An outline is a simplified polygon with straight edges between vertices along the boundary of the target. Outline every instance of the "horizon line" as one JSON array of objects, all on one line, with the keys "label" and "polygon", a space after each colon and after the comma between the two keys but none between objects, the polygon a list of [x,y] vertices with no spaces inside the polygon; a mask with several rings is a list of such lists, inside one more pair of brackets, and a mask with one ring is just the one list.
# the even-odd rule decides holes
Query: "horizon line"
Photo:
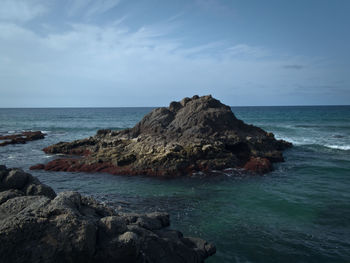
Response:
[{"label": "horizon line", "polygon": [[[63,108],[69,109],[100,108],[100,109],[107,108],[150,108],[169,107],[167,106],[48,106],[44,106],[42,107],[0,107],[0,109],[65,109]],[[343,107],[350,106],[350,104],[317,104],[313,105],[259,105],[235,106],[229,105],[229,107],[335,107],[339,106]]]}]

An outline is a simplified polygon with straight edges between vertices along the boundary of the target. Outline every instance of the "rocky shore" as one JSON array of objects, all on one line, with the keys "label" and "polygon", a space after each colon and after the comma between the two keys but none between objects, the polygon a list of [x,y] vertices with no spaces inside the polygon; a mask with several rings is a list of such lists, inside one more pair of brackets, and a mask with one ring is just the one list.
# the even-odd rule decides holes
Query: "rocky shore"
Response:
[{"label": "rocky shore", "polygon": [[169,176],[190,175],[197,172],[208,172],[212,170],[220,170],[228,168],[242,168],[260,174],[268,172],[273,169],[272,163],[284,161],[282,151],[292,146],[291,143],[281,140],[276,140],[273,134],[266,132],[258,127],[246,124],[235,117],[230,107],[209,96],[186,98],[179,102],[171,102],[169,106],[155,109],[144,117],[135,127],[121,131],[99,130],[95,136],[85,139],[69,142],[61,142],[43,149],[47,154],[64,154],[68,157],[56,159],[46,164],[39,164],[31,167],[31,169],[43,169],[51,171],[61,171],[104,172],[114,174]]},{"label": "rocky shore", "polygon": [[0,136],[0,141],[4,141],[2,142],[0,142],[0,147],[12,144],[24,144],[29,141],[39,140],[40,139],[44,139],[46,134],[45,134],[40,131],[26,131],[28,132],[23,132],[18,134],[4,135]]},{"label": "rocky shore", "polygon": [[147,214],[119,213],[115,210],[100,203],[90,197],[82,196],[76,192],[64,192],[57,194],[50,187],[40,183],[36,178],[18,169],[8,169],[1,164],[0,174],[0,262],[14,263],[35,262],[53,262],[57,263],[64,262],[84,263],[101,262],[162,262],[166,263],[185,262],[203,262],[205,258],[215,253],[215,246],[199,238],[185,237],[178,231],[168,229],[169,223],[169,214],[156,212]]}]

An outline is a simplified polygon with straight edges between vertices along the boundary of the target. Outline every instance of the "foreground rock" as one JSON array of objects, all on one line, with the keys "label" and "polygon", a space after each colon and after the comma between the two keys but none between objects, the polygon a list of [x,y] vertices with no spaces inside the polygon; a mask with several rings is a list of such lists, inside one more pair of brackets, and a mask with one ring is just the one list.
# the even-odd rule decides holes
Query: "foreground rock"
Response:
[{"label": "foreground rock", "polygon": [[131,214],[118,213],[112,209],[101,204],[91,198],[82,196],[76,192],[64,192],[57,195],[50,187],[42,184],[35,178],[19,169],[8,169],[4,166],[0,166],[0,262],[43,262],[72,262],[76,263],[105,262],[203,262],[205,258],[215,253],[215,247],[201,239],[188,237],[184,237],[180,232],[166,229],[169,224],[169,215],[165,213]]},{"label": "foreground rock", "polygon": [[53,171],[107,172],[113,174],[139,174],[159,176],[169,176],[189,174],[200,171],[220,170],[227,168],[245,168],[254,172],[263,173],[271,171],[273,162],[279,162],[283,161],[282,151],[292,145],[282,140],[276,140],[272,134],[252,125],[248,125],[235,117],[230,108],[210,96],[185,98],[180,102],[171,102],[168,108],[158,108],[149,113],[133,128],[120,131],[101,130],[93,137],[68,143],[63,142],[44,148],[44,152],[54,154],[58,153],[70,155],[79,155],[83,158],[61,158],[48,163],[34,166],[30,169],[43,169]]},{"label": "foreground rock", "polygon": [[11,144],[24,144],[29,141],[39,140],[40,139],[44,139],[46,134],[45,134],[40,131],[26,131],[28,132],[24,132],[17,134],[6,135],[0,136],[0,140],[4,141],[2,142],[0,142],[0,147],[3,146],[5,146]]}]

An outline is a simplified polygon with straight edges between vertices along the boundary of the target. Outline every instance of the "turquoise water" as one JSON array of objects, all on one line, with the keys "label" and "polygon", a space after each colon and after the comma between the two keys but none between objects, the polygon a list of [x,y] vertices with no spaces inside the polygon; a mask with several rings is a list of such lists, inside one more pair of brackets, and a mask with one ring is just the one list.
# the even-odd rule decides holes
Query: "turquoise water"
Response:
[{"label": "turquoise water", "polygon": [[[239,107],[231,108],[237,117],[274,133],[278,137],[294,142],[295,147],[285,152],[286,162],[276,165],[274,171],[264,176],[249,176],[235,172],[208,178],[181,178],[168,180],[138,176],[115,176],[104,174],[65,173],[61,172],[29,171],[42,181],[53,187],[56,191],[77,190],[126,211],[168,211],[171,215],[172,228],[181,230],[184,234],[201,237],[216,244],[218,253],[207,262],[350,262],[350,106],[334,107]],[[108,108],[66,109],[0,109],[0,135],[26,130],[42,130],[48,134],[46,139],[32,142],[24,145],[12,145],[0,148],[0,162],[10,167],[20,167],[26,170],[33,164],[47,162],[56,157],[44,154],[41,149],[54,143],[87,137],[95,134],[98,129],[105,128],[120,129],[131,127],[143,117],[152,108]]]}]

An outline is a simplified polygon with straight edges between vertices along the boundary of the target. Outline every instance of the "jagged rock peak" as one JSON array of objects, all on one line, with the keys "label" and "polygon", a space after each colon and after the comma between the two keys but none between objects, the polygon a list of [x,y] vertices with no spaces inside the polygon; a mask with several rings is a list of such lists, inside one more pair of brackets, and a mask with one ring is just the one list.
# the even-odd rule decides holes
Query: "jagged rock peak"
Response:
[{"label": "jagged rock peak", "polygon": [[178,102],[174,101],[170,103],[169,107],[163,107],[155,109],[144,117],[134,128],[130,130],[132,137],[136,137],[141,134],[166,134],[171,135],[178,134],[174,137],[178,139],[179,135],[186,137],[205,137],[217,132],[221,133],[226,130],[231,130],[238,127],[241,123],[234,115],[230,107],[223,104],[218,100],[214,99],[211,95],[201,96],[196,95],[191,98],[187,97]]}]

